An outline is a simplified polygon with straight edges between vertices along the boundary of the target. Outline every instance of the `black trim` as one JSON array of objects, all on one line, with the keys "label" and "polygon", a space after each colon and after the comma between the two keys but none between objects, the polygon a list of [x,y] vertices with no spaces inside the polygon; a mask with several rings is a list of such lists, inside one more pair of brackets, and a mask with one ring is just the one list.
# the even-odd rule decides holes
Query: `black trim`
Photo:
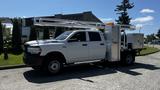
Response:
[{"label": "black trim", "polygon": [[28,66],[41,66],[44,59],[44,57],[39,55],[40,54],[34,54],[24,53],[24,55],[23,59],[24,63]]}]

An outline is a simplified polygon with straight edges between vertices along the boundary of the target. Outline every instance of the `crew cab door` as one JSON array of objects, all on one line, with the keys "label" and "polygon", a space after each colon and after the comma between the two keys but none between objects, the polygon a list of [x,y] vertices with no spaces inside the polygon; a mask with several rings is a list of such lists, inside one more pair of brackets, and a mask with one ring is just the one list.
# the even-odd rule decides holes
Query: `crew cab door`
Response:
[{"label": "crew cab door", "polygon": [[105,44],[104,39],[100,33],[98,32],[90,32],[92,31],[88,32],[89,40],[88,44],[89,50],[89,59],[92,60],[104,59],[105,57],[106,48]]},{"label": "crew cab door", "polygon": [[72,37],[71,35],[71,39],[70,37],[67,44],[67,49],[68,55],[67,55],[69,59],[69,61],[70,63],[82,61],[88,60],[88,42],[86,40],[86,32],[81,32],[83,31],[79,32],[76,32]]}]

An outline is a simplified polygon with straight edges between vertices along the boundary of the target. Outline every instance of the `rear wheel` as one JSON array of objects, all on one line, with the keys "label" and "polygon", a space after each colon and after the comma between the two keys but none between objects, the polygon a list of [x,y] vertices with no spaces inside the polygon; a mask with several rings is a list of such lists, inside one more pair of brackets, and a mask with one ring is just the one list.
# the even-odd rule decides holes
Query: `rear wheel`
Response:
[{"label": "rear wheel", "polygon": [[[133,53],[127,52],[129,53],[125,53],[125,55],[122,55],[121,61],[122,65],[132,65],[135,61],[135,55]],[[123,52],[123,54],[124,54],[124,53]]]}]

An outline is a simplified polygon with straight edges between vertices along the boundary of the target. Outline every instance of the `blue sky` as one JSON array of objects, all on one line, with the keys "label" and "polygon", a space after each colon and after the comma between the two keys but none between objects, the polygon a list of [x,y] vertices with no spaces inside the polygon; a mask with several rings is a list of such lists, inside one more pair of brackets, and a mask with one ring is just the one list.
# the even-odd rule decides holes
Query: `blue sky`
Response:
[{"label": "blue sky", "polygon": [[[75,13],[87,11],[91,11],[99,18],[105,22],[114,21],[118,17],[114,11],[115,8],[118,3],[119,5],[122,0],[1,0],[0,11],[0,17],[24,17],[37,16],[52,15],[61,13],[62,14]],[[142,27],[141,30],[142,33],[145,33],[145,35],[153,33],[156,33],[157,31],[160,27],[160,5],[159,7],[160,0],[131,0],[129,1],[134,2],[135,6],[132,10],[129,10],[129,13],[132,18],[132,24],[139,26],[137,27]],[[135,31],[133,32],[139,32],[137,31],[139,30]]]}]

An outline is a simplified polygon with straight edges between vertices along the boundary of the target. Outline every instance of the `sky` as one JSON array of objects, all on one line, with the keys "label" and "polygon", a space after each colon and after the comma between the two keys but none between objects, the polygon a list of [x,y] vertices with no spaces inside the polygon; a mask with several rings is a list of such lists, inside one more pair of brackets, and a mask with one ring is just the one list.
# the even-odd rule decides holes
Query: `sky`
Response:
[{"label": "sky", "polygon": [[[114,22],[117,18],[118,16],[114,10],[116,7],[116,5],[121,4],[119,3],[123,1],[121,0],[1,0],[0,11],[0,17],[22,17],[41,16],[51,15],[60,14],[65,14],[80,13],[86,11],[91,11],[100,19],[104,22]],[[128,11],[131,18],[132,18],[131,23],[134,25],[136,25],[138,30],[133,31],[135,32],[140,32],[145,34],[146,35],[153,33],[157,33],[157,32],[160,27],[160,5],[159,7],[160,0],[130,0],[130,2],[133,2],[135,6],[134,8]]]}]

